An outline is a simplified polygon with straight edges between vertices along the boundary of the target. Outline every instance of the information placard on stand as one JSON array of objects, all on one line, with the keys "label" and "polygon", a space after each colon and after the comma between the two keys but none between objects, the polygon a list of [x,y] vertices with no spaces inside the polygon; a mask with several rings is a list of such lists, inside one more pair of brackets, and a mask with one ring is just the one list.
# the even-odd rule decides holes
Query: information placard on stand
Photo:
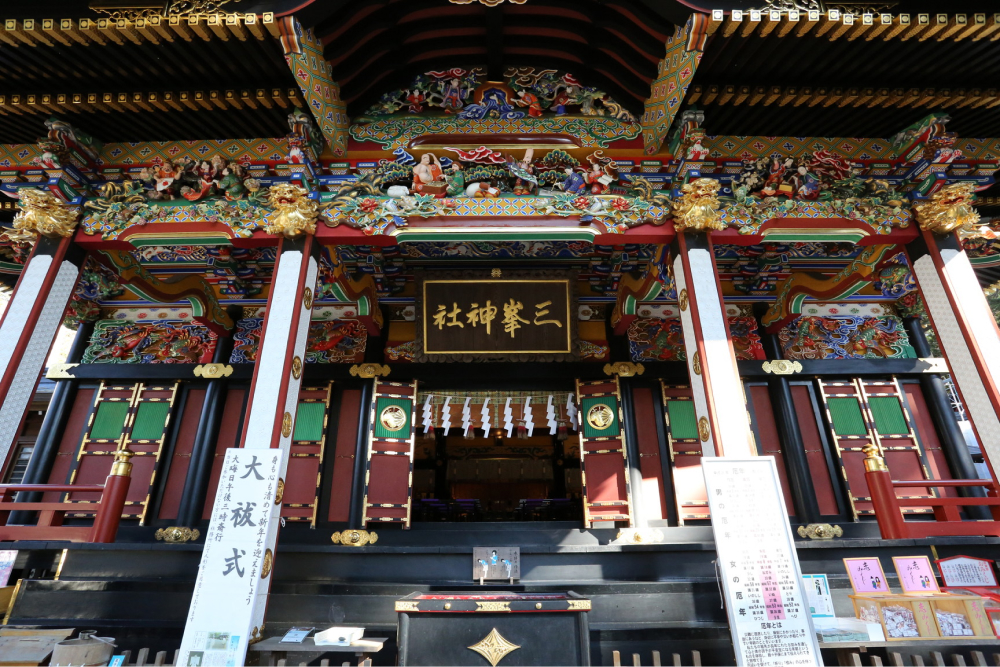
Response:
[{"label": "information placard on stand", "polygon": [[811,617],[800,568],[773,457],[758,457],[751,459],[734,459],[722,457],[707,457],[702,460],[721,575],[737,664],[752,667],[783,667],[823,664]]}]

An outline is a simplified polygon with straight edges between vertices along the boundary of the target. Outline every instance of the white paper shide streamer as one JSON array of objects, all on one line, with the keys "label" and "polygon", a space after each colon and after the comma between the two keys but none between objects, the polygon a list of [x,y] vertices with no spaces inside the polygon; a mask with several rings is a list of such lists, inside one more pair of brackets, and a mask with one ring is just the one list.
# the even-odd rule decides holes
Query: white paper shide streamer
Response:
[{"label": "white paper shide streamer", "polygon": [[488,437],[490,432],[491,424],[490,414],[488,406],[490,399],[488,396],[484,401],[481,410],[481,426],[484,432],[484,437]]},{"label": "white paper shide streamer", "polygon": [[566,409],[568,419],[574,430],[578,430],[579,426],[577,409],[573,400],[573,395],[569,394],[567,398]]},{"label": "white paper shide streamer", "polygon": [[549,427],[549,431],[550,435],[556,435],[558,424],[556,417],[555,408],[553,402],[553,396],[548,394],[546,406],[546,416],[547,424]]},{"label": "white paper shide streamer", "polygon": [[433,408],[431,402],[434,395],[428,394],[425,399],[422,410],[422,424],[424,428],[424,434],[426,435],[433,426]]},{"label": "white paper shide streamer", "polygon": [[531,398],[529,395],[525,400],[522,417],[523,416],[524,427],[526,431],[526,437],[531,437],[533,432],[534,424],[532,411],[530,405]]},{"label": "white paper shide streamer", "polygon": [[471,397],[466,397],[464,403],[462,413],[462,421],[463,435],[466,439],[471,437],[470,432],[473,426],[470,407]]},{"label": "white paper shide streamer", "polygon": [[512,410],[510,406],[511,400],[509,396],[505,401],[503,416],[504,420],[504,427],[508,438],[512,437],[513,431],[515,427]]},{"label": "white paper shide streamer", "polygon": [[445,400],[442,406],[442,417],[441,426],[446,436],[451,426],[451,421],[450,402],[452,398],[451,396],[446,396]]}]

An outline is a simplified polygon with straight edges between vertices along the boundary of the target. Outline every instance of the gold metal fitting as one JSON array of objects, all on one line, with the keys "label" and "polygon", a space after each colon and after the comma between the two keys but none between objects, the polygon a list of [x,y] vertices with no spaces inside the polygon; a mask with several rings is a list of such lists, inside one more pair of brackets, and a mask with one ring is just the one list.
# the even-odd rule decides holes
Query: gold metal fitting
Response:
[{"label": "gold metal fitting", "polygon": [[388,365],[375,363],[366,363],[358,365],[352,365],[348,371],[352,376],[367,379],[382,376],[389,376],[391,368]]},{"label": "gold metal fitting", "polygon": [[184,543],[188,541],[196,541],[200,536],[200,530],[186,527],[180,527],[174,526],[158,529],[155,533],[155,540],[162,541],[173,544],[178,543]]},{"label": "gold metal fitting", "polygon": [[377,533],[364,530],[356,529],[342,531],[331,534],[331,539],[334,544],[341,544],[347,546],[356,546],[358,547],[376,543],[378,539]]},{"label": "gold metal fitting", "polygon": [[882,456],[879,455],[879,450],[875,445],[869,444],[862,449],[866,456],[864,460],[865,472],[888,471],[887,467]]},{"label": "gold metal fitting", "polygon": [[608,363],[604,365],[603,370],[604,374],[609,376],[616,375],[623,377],[631,377],[643,374],[645,369],[642,363],[638,364],[626,361],[619,362]]},{"label": "gold metal fitting", "polygon": [[135,453],[128,449],[121,449],[116,452],[110,473],[111,476],[120,476],[131,477],[132,468],[131,458]]},{"label": "gold metal fitting", "polygon": [[843,536],[843,531],[841,527],[825,523],[820,524],[809,524],[805,526],[799,526],[797,532],[800,537],[818,540],[830,540],[834,538]]}]

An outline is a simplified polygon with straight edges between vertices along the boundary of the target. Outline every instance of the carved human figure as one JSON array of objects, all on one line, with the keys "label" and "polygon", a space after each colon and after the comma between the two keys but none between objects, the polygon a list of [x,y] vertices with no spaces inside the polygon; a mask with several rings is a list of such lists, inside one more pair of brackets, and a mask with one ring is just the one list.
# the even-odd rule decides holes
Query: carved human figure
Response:
[{"label": "carved human figure", "polygon": [[437,157],[432,153],[425,153],[421,158],[420,162],[413,168],[413,180],[412,191],[417,192],[423,192],[426,185],[436,182],[441,182],[443,173]]}]

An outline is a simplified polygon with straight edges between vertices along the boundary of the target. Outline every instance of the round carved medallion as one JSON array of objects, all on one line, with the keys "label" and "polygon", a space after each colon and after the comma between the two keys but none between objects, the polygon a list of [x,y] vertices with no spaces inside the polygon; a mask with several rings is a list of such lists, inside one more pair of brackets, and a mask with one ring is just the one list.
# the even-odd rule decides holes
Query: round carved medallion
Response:
[{"label": "round carved medallion", "polygon": [[387,431],[394,432],[402,430],[406,424],[407,420],[407,414],[401,407],[394,405],[390,405],[383,409],[380,415],[380,423]]},{"label": "round carved medallion", "polygon": [[273,562],[273,555],[272,550],[268,548],[265,552],[261,568],[261,574],[260,572],[261,579],[265,579],[271,573]]},{"label": "round carved medallion", "polygon": [[292,430],[292,417],[289,412],[285,412],[283,417],[282,422],[281,432],[283,437],[290,437]]},{"label": "round carved medallion", "polygon": [[303,294],[303,305],[306,310],[311,310],[313,305],[313,293],[311,288],[305,287]]},{"label": "round carved medallion", "polygon": [[302,369],[302,362],[300,357],[296,355],[292,361],[291,370],[293,378],[297,380],[301,377]]},{"label": "round carved medallion", "polygon": [[708,419],[703,416],[699,418],[698,425],[698,429],[700,440],[703,442],[708,442],[710,435],[710,429]]},{"label": "round carved medallion", "polygon": [[614,411],[607,405],[602,403],[592,406],[587,413],[587,421],[590,426],[596,430],[603,430],[611,426],[614,421]]}]

